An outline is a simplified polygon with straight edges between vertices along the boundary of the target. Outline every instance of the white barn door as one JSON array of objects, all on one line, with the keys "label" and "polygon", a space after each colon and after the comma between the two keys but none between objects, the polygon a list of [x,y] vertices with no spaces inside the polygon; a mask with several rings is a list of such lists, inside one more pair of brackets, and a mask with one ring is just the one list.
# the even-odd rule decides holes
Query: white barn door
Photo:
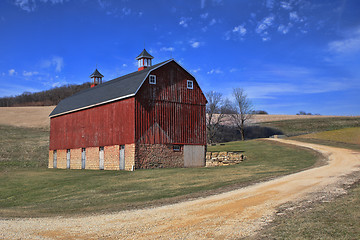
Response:
[{"label": "white barn door", "polygon": [[104,170],[104,147],[100,147],[99,150],[99,168],[100,170]]},{"label": "white barn door", "polygon": [[120,146],[119,161],[119,166],[120,170],[124,170],[125,168],[125,146],[123,145]]},{"label": "white barn door", "polygon": [[205,165],[205,146],[201,145],[184,145],[184,167],[204,167]]}]

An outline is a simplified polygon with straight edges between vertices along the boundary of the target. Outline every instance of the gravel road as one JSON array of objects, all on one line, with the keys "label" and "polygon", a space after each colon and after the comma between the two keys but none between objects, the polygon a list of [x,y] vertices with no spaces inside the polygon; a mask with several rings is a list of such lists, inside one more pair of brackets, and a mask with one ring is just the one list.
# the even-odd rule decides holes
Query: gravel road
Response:
[{"label": "gravel road", "polygon": [[360,152],[343,149],[280,139],[275,139],[271,141],[278,141],[310,148],[322,153],[328,160],[328,164],[322,166],[229,192],[195,200],[160,207],[83,217],[62,217],[15,219],[0,219],[0,239],[234,239],[252,235],[274,217],[276,210],[282,204],[290,202],[295,203],[306,200],[310,200],[321,192],[339,191],[338,185],[347,180],[344,176],[360,171]]}]

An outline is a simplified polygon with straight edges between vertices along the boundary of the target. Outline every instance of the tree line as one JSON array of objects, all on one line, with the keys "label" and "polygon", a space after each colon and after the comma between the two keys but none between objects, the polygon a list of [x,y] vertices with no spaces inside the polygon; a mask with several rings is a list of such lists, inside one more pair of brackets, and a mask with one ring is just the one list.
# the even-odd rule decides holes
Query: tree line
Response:
[{"label": "tree line", "polygon": [[234,88],[232,94],[234,98],[233,103],[228,99],[223,97],[221,93],[214,91],[212,91],[205,93],[208,102],[206,106],[206,110],[207,116],[206,120],[207,134],[207,139],[208,143],[223,142],[256,138],[263,137],[268,137],[277,134],[282,134],[282,132],[278,130],[266,127],[254,126],[247,124],[254,114],[267,114],[267,112],[262,110],[254,110],[253,105],[243,88]]},{"label": "tree line", "polygon": [[82,90],[86,89],[90,87],[90,83],[85,83],[80,85],[72,84],[66,85],[59,87],[52,88],[52,89],[34,93],[29,92],[25,92],[20,95],[16,96],[4,97],[0,98],[0,107],[28,106],[44,106],[57,105],[61,100],[74,94]]}]

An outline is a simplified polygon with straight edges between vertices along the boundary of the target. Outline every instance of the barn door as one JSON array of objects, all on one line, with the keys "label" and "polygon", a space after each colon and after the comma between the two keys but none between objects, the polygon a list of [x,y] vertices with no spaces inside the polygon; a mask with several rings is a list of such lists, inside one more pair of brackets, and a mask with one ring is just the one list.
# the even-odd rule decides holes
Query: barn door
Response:
[{"label": "barn door", "polygon": [[53,168],[57,168],[57,150],[54,150],[53,153]]},{"label": "barn door", "polygon": [[66,163],[67,169],[70,169],[70,148],[69,150],[68,148],[66,157],[67,161],[67,165]]},{"label": "barn door", "polygon": [[100,170],[104,170],[104,147],[100,147],[99,150],[99,168]]},{"label": "barn door", "polygon": [[86,149],[84,148],[82,148],[81,161],[81,169],[85,169],[86,159]]},{"label": "barn door", "polygon": [[119,164],[120,170],[124,170],[125,168],[125,146],[123,145],[121,145],[120,148],[119,160]]},{"label": "barn door", "polygon": [[201,145],[184,145],[184,167],[201,167],[205,166],[205,146]]}]

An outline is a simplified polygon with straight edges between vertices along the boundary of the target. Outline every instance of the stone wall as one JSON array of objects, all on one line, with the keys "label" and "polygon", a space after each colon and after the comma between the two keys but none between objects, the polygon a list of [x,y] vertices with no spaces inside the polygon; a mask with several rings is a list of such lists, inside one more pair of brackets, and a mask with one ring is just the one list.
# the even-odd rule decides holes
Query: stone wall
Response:
[{"label": "stone wall", "polygon": [[246,159],[246,155],[245,157],[241,152],[207,152],[206,155],[206,167],[218,166],[222,166],[238,164],[239,163]]},{"label": "stone wall", "polygon": [[183,146],[181,146],[180,151],[173,151],[173,145],[171,144],[165,145],[167,144],[137,144],[136,159],[137,159],[135,165],[136,169],[160,168],[167,168],[184,167]]}]

